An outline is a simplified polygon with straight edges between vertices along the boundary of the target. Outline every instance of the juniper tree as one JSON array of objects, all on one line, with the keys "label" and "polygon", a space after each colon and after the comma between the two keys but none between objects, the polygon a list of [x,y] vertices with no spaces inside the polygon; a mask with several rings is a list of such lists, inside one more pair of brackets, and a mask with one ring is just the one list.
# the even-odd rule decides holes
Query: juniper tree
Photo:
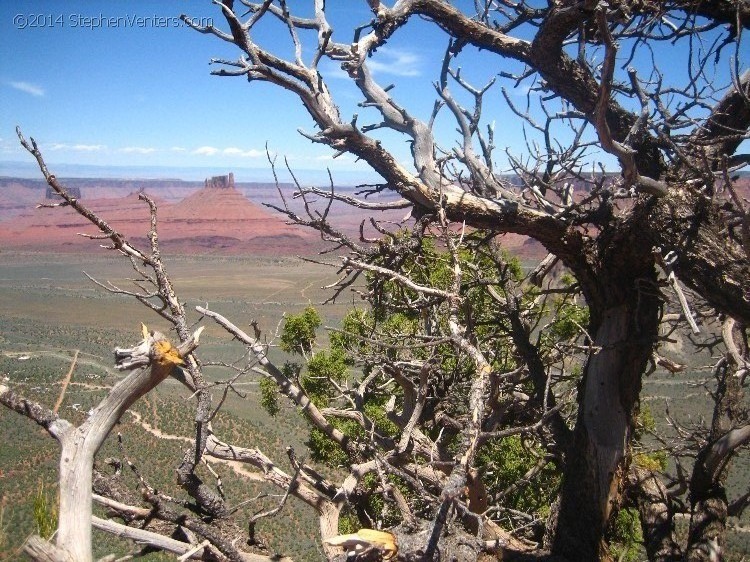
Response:
[{"label": "juniper tree", "polygon": [[[733,187],[732,174],[747,163],[747,155],[736,153],[748,135],[750,72],[742,72],[742,34],[750,23],[750,10],[745,2],[553,2],[545,4],[493,1],[455,4],[439,0],[368,1],[362,25],[354,30],[333,29],[323,0],[294,10],[286,2],[220,2],[227,28],[192,26],[238,47],[238,59],[213,59],[219,67],[213,74],[269,83],[297,95],[318,129],[309,139],[365,161],[384,179],[380,188],[398,193],[419,217],[444,211],[447,219],[495,233],[515,233],[533,237],[573,273],[589,309],[588,332],[598,351],[586,361],[577,399],[579,405],[560,492],[559,510],[550,526],[552,552],[578,559],[596,559],[607,553],[602,537],[625,487],[642,377],[657,340],[662,304],[657,273],[661,266],[679,282],[693,289],[714,308],[744,324],[750,319],[750,295],[745,289],[748,277],[748,221],[745,203]],[[379,82],[368,64],[388,40],[408,31],[415,20],[425,21],[445,34],[446,50],[441,72],[435,79],[435,109],[428,121],[420,119],[399,101],[399,91]],[[522,179],[520,188],[504,180],[496,163],[493,129],[481,117],[489,102],[500,103],[493,83],[525,89],[542,111],[533,113],[516,107],[504,89],[502,97],[526,127],[528,150],[507,149],[511,171]],[[359,91],[362,106],[376,111],[364,124],[356,115],[343,115],[336,101],[336,90],[319,70],[326,59],[338,63]],[[254,29],[273,17],[287,27],[296,56],[286,60],[255,41]],[[481,57],[496,69],[496,79],[485,85],[472,85],[460,74],[461,57]],[[404,167],[375,132],[385,128],[399,133],[411,143],[413,165]],[[619,170],[613,182],[588,169],[598,161],[593,149],[612,155]],[[454,118],[458,135],[452,139],[437,138],[432,125],[441,111]],[[680,60],[663,63],[654,53],[663,47]],[[587,185],[585,197],[575,197],[571,185]],[[477,364],[476,380],[482,380],[482,365]],[[368,268],[348,263],[351,272]],[[471,99],[464,106],[456,91]],[[317,39],[302,47],[313,31]],[[321,227],[320,220],[301,221]],[[685,303],[683,315],[693,316]]]}]

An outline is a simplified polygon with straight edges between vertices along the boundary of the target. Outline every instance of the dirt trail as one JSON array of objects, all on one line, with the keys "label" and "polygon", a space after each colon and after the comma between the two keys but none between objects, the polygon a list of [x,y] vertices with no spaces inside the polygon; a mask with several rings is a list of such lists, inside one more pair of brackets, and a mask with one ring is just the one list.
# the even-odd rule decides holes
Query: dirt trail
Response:
[{"label": "dirt trail", "polygon": [[183,436],[164,433],[147,422],[145,422],[140,414],[132,410],[128,410],[128,413],[135,418],[135,423],[148,432],[161,439],[181,441],[188,443],[192,443],[193,439]]},{"label": "dirt trail", "polygon": [[[192,444],[194,439],[179,435],[167,434],[145,422],[139,413],[128,409],[128,413],[132,415],[135,419],[135,423],[151,434],[161,439],[170,440],[174,440]],[[216,458],[212,458],[211,462],[224,464],[228,466],[239,476],[255,481],[265,481],[261,474],[249,471],[240,462]]]},{"label": "dirt trail", "polygon": [[58,398],[53,408],[53,412],[57,413],[64,399],[67,388],[71,380],[78,358],[80,350],[76,349],[69,369],[65,377],[62,382],[62,387]]}]

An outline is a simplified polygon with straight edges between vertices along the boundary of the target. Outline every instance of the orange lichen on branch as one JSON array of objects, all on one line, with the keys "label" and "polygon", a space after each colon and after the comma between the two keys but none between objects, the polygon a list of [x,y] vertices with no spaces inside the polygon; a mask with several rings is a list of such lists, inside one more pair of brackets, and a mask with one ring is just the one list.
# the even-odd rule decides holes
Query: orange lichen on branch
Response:
[{"label": "orange lichen on branch", "polygon": [[170,368],[180,365],[184,365],[185,363],[178,349],[173,346],[168,340],[155,341],[153,346],[154,356],[154,363],[163,368],[169,367]]}]

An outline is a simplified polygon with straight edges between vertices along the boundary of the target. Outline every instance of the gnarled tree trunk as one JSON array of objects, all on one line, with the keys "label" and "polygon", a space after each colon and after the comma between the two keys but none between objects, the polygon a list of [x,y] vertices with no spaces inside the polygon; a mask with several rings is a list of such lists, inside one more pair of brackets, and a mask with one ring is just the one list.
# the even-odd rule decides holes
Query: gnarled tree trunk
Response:
[{"label": "gnarled tree trunk", "polygon": [[554,553],[579,561],[607,559],[607,553],[602,540],[610,515],[617,505],[624,486],[629,460],[629,448],[634,427],[643,370],[652,352],[658,331],[659,301],[656,295],[656,276],[654,268],[643,261],[632,263],[620,260],[626,256],[614,256],[606,272],[600,273],[598,286],[590,294],[592,342],[592,354],[584,370],[583,378],[579,386],[579,414],[574,432],[572,447],[568,451],[560,499],[560,506],[552,547]]}]

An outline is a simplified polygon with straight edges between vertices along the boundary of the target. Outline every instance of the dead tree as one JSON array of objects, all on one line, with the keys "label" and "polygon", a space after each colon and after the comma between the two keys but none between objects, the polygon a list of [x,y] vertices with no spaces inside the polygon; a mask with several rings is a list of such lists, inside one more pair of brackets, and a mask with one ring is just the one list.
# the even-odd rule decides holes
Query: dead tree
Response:
[{"label": "dead tree", "polygon": [[[375,296],[385,281],[415,293],[404,296],[410,309],[410,299],[424,300],[426,315],[447,317],[441,329],[425,317],[424,334],[413,334],[430,357],[438,357],[440,346],[448,345],[467,374],[478,370],[482,377],[461,379],[468,390],[468,417],[460,399],[450,398],[451,369],[425,361],[390,359],[381,371],[358,382],[354,400],[345,398],[350,407],[320,407],[301,383],[267,359],[267,346],[208,308],[197,308],[201,315],[214,320],[247,347],[254,369],[274,380],[280,392],[304,411],[310,425],[338,445],[349,458],[349,476],[337,484],[290,456],[296,474],[288,475],[256,448],[220,441],[209,423],[198,427],[196,444],[178,464],[178,482],[195,501],[200,519],[176,512],[147,485],[142,496],[151,507],[142,507],[141,500],[123,499],[93,467],[93,448],[74,472],[84,483],[72,489],[90,504],[92,481],[96,500],[128,522],[151,518],[184,525],[204,541],[193,545],[168,540],[159,534],[93,518],[82,509],[75,528],[86,527],[88,535],[77,542],[73,559],[90,559],[90,525],[166,550],[210,559],[263,560],[265,556],[243,552],[232,545],[241,534],[233,525],[224,501],[194,475],[183,478],[182,467],[197,454],[244,462],[261,469],[264,479],[315,509],[320,517],[320,536],[331,561],[343,558],[340,547],[364,547],[363,555],[386,555],[430,559],[438,550],[444,555],[472,558],[483,552],[528,553],[535,544],[515,537],[483,514],[486,492],[474,466],[480,446],[494,439],[522,434],[558,454],[571,434],[556,402],[562,397],[554,387],[563,367],[555,377],[549,365],[564,361],[566,348],[558,346],[541,355],[537,347],[542,334],[533,324],[541,321],[548,297],[556,293],[575,295],[577,288],[544,291],[532,304],[521,305],[519,287],[512,287],[510,268],[496,248],[475,239],[472,243],[492,265],[489,279],[471,261],[464,263],[465,232],[454,232],[442,208],[433,218],[424,220],[412,238],[404,240],[378,226],[386,239],[367,242],[368,250],[340,234],[322,218],[317,225],[333,239],[356,250],[343,260],[347,274],[335,287],[339,293],[360,273],[373,273]],[[57,206],[71,206],[101,231],[90,238],[111,240],[109,248],[129,259],[138,275],[135,291],[95,280],[104,290],[133,297],[179,328],[189,323],[162,262],[158,240],[156,207],[145,193],[140,196],[151,209],[150,252],[141,251],[69,193],[49,171],[33,139],[29,143],[19,134],[20,141],[36,158],[47,181],[62,200]],[[374,493],[396,503],[402,524],[388,531],[364,530],[354,537],[337,537],[341,510],[358,508],[367,500],[362,491],[363,481],[377,473],[383,486]],[[446,289],[401,274],[393,258],[409,258],[406,249],[429,239],[429,229],[440,242],[451,281]],[[407,400],[399,413],[391,402],[383,410],[401,432],[398,440],[379,435],[364,406],[366,401],[383,394],[382,381],[396,381]],[[513,335],[508,340],[503,327],[481,338],[472,323],[479,320],[466,312],[467,290],[485,291],[485,285]],[[173,376],[194,392],[199,388],[189,370],[193,339],[188,338],[172,361],[185,367],[164,369],[159,376]],[[484,344],[501,336],[522,350],[517,357],[525,365],[502,375],[497,369],[513,351],[485,351]],[[31,412],[42,423],[57,419],[54,414],[3,389],[3,403],[21,412]],[[68,543],[65,523],[57,537],[62,553],[37,538],[28,547],[41,560],[47,551],[64,559]],[[440,397],[447,407],[442,416],[422,415],[434,384],[446,385]],[[372,335],[376,353],[359,357],[363,365],[381,360],[396,334]],[[352,418],[371,434],[362,439],[339,430],[334,420]],[[456,468],[440,436],[446,431],[463,452]],[[110,428],[94,414],[82,426],[105,438]],[[412,490],[408,498],[386,479],[386,474],[406,479]],[[436,438],[427,435],[435,418],[445,425]],[[123,359],[148,348],[145,342],[140,347],[117,352]],[[532,397],[515,391],[530,381],[536,387]],[[572,350],[583,331],[581,327],[568,339]],[[63,498],[69,492],[64,470],[60,481]],[[155,352],[146,357],[158,366],[163,356]],[[427,507],[414,514],[414,501],[427,502]],[[535,473],[530,473],[524,487],[535,485]],[[429,521],[434,507],[441,513],[436,522]],[[277,514],[284,506],[284,499],[276,509],[260,516]],[[154,345],[169,356],[169,346]],[[412,381],[415,366],[419,372],[418,383]],[[449,520],[456,515],[461,519],[458,527]],[[377,532],[389,539],[376,542]],[[352,391],[338,387],[344,397]],[[72,502],[63,502],[67,514]],[[535,330],[536,343],[528,339]],[[121,415],[130,402],[117,411]],[[512,410],[510,421],[503,419]]]},{"label": "dead tree", "polygon": [[[109,240],[108,248],[129,260],[137,276],[134,281],[135,289],[126,289],[92,279],[99,287],[116,294],[123,294],[134,298],[172,324],[181,341],[175,348],[161,334],[144,332],[144,340],[134,348],[115,350],[116,358],[122,369],[136,369],[115,386],[108,397],[88,414],[86,421],[77,429],[40,404],[30,402],[5,385],[0,387],[0,400],[6,406],[32,418],[61,443],[60,484],[60,520],[55,547],[36,536],[27,546],[28,553],[38,560],[91,561],[91,526],[171,552],[212,560],[262,561],[270,559],[267,555],[241,551],[234,544],[246,534],[230,517],[231,513],[223,498],[194,473],[203,455],[247,463],[261,470],[265,480],[287,491],[319,511],[324,537],[333,536],[336,530],[333,503],[280,469],[258,449],[230,445],[220,440],[211,429],[210,417],[216,413],[211,408],[211,396],[193,352],[202,328],[191,333],[185,311],[175,292],[161,257],[157,228],[157,207],[144,192],[139,196],[151,210],[148,251],[139,249],[76,198],[50,173],[34,140],[26,141],[19,130],[18,135],[22,145],[35,157],[47,182],[60,199],[53,207],[71,207],[95,226],[100,233],[84,235],[94,240]],[[93,468],[94,456],[120,416],[138,399],[168,376],[175,378],[197,396],[195,444],[176,463],[177,481],[194,502],[192,515],[178,512],[165,503],[164,499],[146,487],[143,495],[150,508],[141,507],[137,498],[130,505],[108,496],[114,494],[105,477]],[[127,522],[144,518],[162,520],[188,529],[207,543],[203,546],[177,541],[161,534],[123,526],[91,516],[92,489],[98,491],[93,497]],[[222,522],[221,528],[210,523]]]},{"label": "dead tree", "polygon": [[[421,218],[409,232],[372,222],[382,238],[353,241],[327,222],[331,200],[321,214],[307,204],[304,217],[280,207],[294,223],[316,226],[327,240],[350,250],[338,267],[343,276],[331,287],[336,295],[353,286],[373,308],[375,315],[390,310],[415,314],[420,320],[404,334],[377,322],[354,325],[359,331],[335,331],[348,340],[353,360],[364,369],[361,378],[340,382],[327,380],[334,393],[324,408],[307,390],[305,380],[296,379],[267,359],[267,346],[209,308],[198,307],[198,313],[217,322],[247,349],[258,372],[273,379],[281,393],[304,411],[311,426],[336,444],[348,458],[349,476],[335,484],[290,454],[295,475],[287,475],[257,449],[221,442],[207,424],[203,455],[246,462],[262,470],[265,479],[286,492],[278,507],[258,516],[278,514],[291,494],[319,513],[320,533],[330,560],[342,560],[341,545],[364,561],[380,557],[431,560],[436,554],[470,560],[484,553],[501,553],[506,559],[546,556],[539,534],[549,522],[507,507],[506,497],[520,489],[544,486],[543,475],[551,464],[564,466],[574,450],[574,367],[604,352],[573,313],[587,308],[575,304],[581,289],[577,283],[555,281],[550,258],[523,279],[485,231],[468,232],[449,223],[445,207]],[[640,508],[650,559],[703,559],[722,550],[727,514],[746,506],[746,497],[729,504],[722,487],[730,458],[748,442],[742,399],[747,357],[744,331],[728,319],[721,333],[727,352],[716,368],[717,386],[714,421],[704,440],[696,440],[689,512],[680,508],[659,475],[631,464],[628,495]],[[88,447],[72,472],[61,462],[61,498],[75,491],[77,499],[61,502],[61,513],[74,505],[90,505],[93,479],[94,499],[128,522],[149,517],[185,525],[204,541],[188,544],[156,533],[97,518],[79,508],[73,529],[92,526],[172,552],[211,559],[264,560],[267,556],[238,551],[231,542],[245,533],[227,535],[226,517],[215,503],[201,507],[204,521],[179,515],[150,490],[143,491],[150,508],[121,501],[92,466],[94,449]],[[112,423],[147,387],[141,387],[124,402],[116,398],[133,377],[142,381],[142,368],[113,389],[111,396],[77,430],[40,405],[31,403],[3,387],[0,400],[7,406],[34,418],[58,438],[68,431],[106,437]],[[501,490],[492,485],[476,455],[483,446],[519,435],[542,455],[522,479]],[[151,367],[151,386],[170,374],[194,390],[179,365],[197,342],[190,339],[175,352],[160,336],[144,333],[144,343],[116,353],[124,368]],[[395,506],[397,525],[386,531],[365,530],[336,537],[341,510],[364,509],[372,494]],[[23,140],[66,205],[72,205],[114,243],[113,248],[128,257],[139,250],[71,196],[48,171],[35,144]],[[90,539],[76,535],[74,555],[62,523],[56,547],[36,538],[26,548],[36,559],[89,559]],[[673,278],[669,260],[660,260],[662,290],[676,290],[674,310],[662,314],[661,322],[686,321],[686,297]],[[382,410],[397,429],[395,436],[381,432],[366,405],[391,395]],[[155,209],[152,205],[151,261],[164,276],[151,283],[172,286],[159,257]],[[674,515],[678,512],[691,514],[691,538],[684,548],[674,537]],[[140,293],[101,283],[108,291],[130,294],[164,315],[164,309],[148,303],[150,296],[137,281]],[[364,432],[359,436],[338,429],[335,420],[353,419]],[[195,497],[212,498],[180,479],[186,491]],[[442,270],[448,277],[437,285],[426,273]],[[654,361],[678,371],[681,367],[655,353]],[[119,406],[106,424],[97,411],[110,412],[113,399]],[[362,485],[374,475],[381,484],[372,491]],[[513,533],[503,528],[500,520],[515,520]],[[391,483],[395,477],[410,490],[406,494]],[[364,287],[354,283],[363,273],[370,276]],[[695,310],[702,324],[712,311]],[[374,526],[382,526],[382,516],[375,515]]]}]

